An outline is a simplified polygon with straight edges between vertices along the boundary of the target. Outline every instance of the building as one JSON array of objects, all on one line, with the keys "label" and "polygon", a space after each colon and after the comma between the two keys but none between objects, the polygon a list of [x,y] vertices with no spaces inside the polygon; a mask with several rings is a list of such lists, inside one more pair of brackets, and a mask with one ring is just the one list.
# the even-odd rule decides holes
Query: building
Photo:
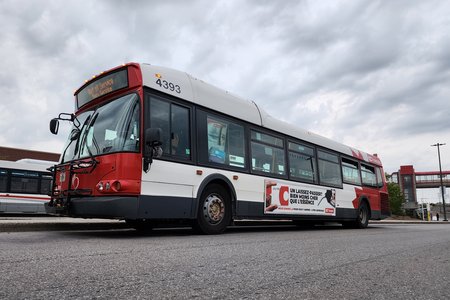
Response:
[{"label": "building", "polygon": [[[398,183],[403,194],[405,198],[405,202],[404,207],[405,210],[414,210],[419,208],[417,197],[417,189],[422,188],[440,188],[441,184],[440,171],[416,172],[413,165],[407,165],[405,166],[401,166],[398,172],[391,174],[391,182]],[[442,171],[442,184],[446,187],[450,187],[450,171]],[[449,203],[446,203],[446,212],[450,210]]]},{"label": "building", "polygon": [[39,151],[23,149],[4,147],[0,147],[0,160],[13,161],[17,161],[21,159],[30,159],[50,161],[59,161],[60,153],[55,153]]}]

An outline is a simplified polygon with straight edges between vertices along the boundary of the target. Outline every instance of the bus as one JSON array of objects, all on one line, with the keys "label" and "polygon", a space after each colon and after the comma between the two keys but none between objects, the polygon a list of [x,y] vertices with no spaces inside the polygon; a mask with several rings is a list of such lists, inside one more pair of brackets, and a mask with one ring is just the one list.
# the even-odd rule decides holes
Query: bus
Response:
[{"label": "bus", "polygon": [[369,154],[273,118],[254,102],[243,99],[183,72],[150,64],[128,63],[97,75],[75,91],[75,113],[63,113],[50,121],[50,131],[56,135],[61,121],[70,121],[72,128],[58,164],[53,169],[53,186],[50,200],[46,207],[48,213],[72,217],[124,219],[135,228],[150,228],[162,222],[186,222],[205,234],[221,234],[234,220],[291,220],[297,224],[323,222],[339,222],[347,226],[362,228],[367,227],[369,219],[381,219],[389,215],[389,202],[382,164],[378,156]]},{"label": "bus", "polygon": [[51,201],[49,195],[51,187],[52,174],[46,169],[57,163],[53,162],[29,159],[24,159],[17,161],[0,161],[0,214],[46,214],[44,203]]}]

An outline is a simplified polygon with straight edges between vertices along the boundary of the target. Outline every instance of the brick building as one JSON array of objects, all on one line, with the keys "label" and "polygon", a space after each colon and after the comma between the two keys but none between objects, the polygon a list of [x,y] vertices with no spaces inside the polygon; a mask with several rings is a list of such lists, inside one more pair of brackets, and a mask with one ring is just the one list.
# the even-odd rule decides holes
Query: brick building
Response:
[{"label": "brick building", "polygon": [[22,159],[31,159],[51,161],[58,161],[61,154],[55,153],[47,152],[15,148],[3,147],[0,146],[0,160],[12,161],[16,161]]}]

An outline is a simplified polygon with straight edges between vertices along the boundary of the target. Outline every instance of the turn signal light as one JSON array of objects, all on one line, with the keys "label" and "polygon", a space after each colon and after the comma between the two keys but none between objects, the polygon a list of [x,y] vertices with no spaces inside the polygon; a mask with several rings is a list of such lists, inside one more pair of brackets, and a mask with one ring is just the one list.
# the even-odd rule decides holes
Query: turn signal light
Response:
[{"label": "turn signal light", "polygon": [[121,182],[118,180],[116,180],[112,182],[112,183],[108,181],[106,182],[100,181],[96,186],[96,187],[98,191],[103,193],[112,192],[117,192],[121,191],[123,187]]}]

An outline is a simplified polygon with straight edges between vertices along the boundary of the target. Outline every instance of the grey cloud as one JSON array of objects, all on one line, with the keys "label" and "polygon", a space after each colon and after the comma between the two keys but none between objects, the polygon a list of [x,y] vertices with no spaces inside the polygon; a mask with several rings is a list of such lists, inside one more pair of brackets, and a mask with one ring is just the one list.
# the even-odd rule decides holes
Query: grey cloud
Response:
[{"label": "grey cloud", "polygon": [[[60,112],[73,110],[73,91],[93,75],[127,61],[146,62],[180,69],[240,96],[254,100],[274,116],[340,141],[350,141],[362,146],[373,145],[376,138],[382,157],[398,157],[391,145],[392,140],[404,141],[414,135],[439,134],[450,142],[450,126],[447,115],[449,110],[450,38],[448,31],[450,7],[445,1],[410,2],[405,0],[395,1],[132,1],[56,1],[41,1],[28,2],[3,1],[0,10],[0,54],[5,60],[0,71],[0,125],[3,129],[15,120],[22,120],[12,131],[3,131],[0,140],[7,146],[31,147],[39,145],[63,143],[64,133],[56,138],[48,133],[48,120]],[[404,107],[409,114],[402,114]]]}]

